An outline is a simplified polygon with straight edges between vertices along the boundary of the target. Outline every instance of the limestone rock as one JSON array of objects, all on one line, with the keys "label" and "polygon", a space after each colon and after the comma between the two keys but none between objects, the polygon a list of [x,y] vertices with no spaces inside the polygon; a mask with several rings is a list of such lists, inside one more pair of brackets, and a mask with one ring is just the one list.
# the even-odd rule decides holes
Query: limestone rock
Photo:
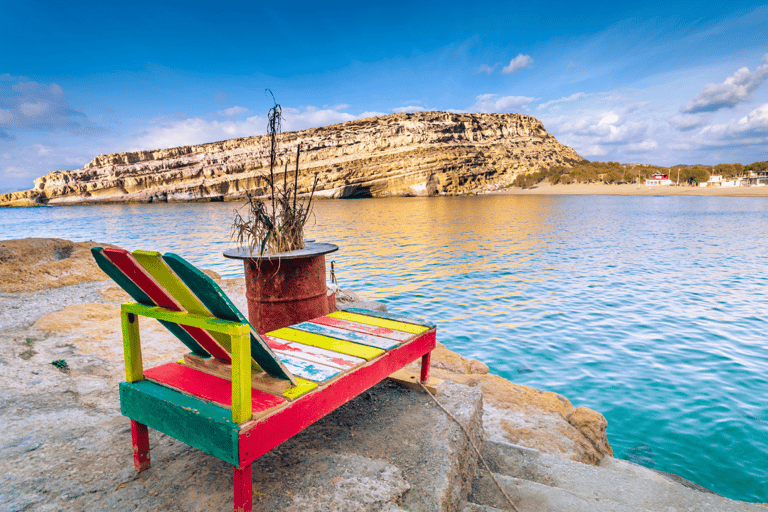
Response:
[{"label": "limestone rock", "polygon": [[[324,127],[280,134],[279,169],[294,161],[298,144],[302,147],[299,188],[307,194],[318,175],[317,197],[326,198],[470,194],[508,184],[517,172],[584,161],[573,149],[561,144],[545,130],[541,122],[531,116],[516,114],[459,114],[444,112],[390,114]],[[36,180],[34,190],[0,195],[0,206],[28,204],[68,204],[118,202],[214,201],[243,198],[247,192],[257,195],[266,194],[269,163],[269,144],[266,135],[191,146],[98,156],[80,170],[54,171]]]},{"label": "limestone rock", "polygon": [[606,430],[607,428],[607,421],[605,417],[593,410],[583,406],[580,406],[570,413],[567,417],[568,422],[579,430],[588,439],[593,443],[598,452],[609,455],[613,455],[612,449],[607,440]]},{"label": "limestone rock", "polygon": [[[585,407],[574,407],[570,401],[561,395],[516,384],[499,376],[488,373],[488,367],[478,361],[471,361],[449,350],[439,342],[432,354],[431,374],[445,380],[482,388],[484,400],[484,426],[488,440],[517,444],[536,449],[544,453],[562,456],[588,464],[596,464],[605,456],[614,454],[606,436],[607,420],[600,414]],[[416,372],[417,366],[415,362],[410,369]]]},{"label": "limestone rock", "polygon": [[[82,242],[76,243],[61,239],[30,239],[0,241],[0,292],[10,293],[29,292],[86,282],[103,281],[109,278],[98,267],[90,252],[90,248],[99,244],[95,242]],[[115,247],[108,244],[101,244],[105,247]]]}]

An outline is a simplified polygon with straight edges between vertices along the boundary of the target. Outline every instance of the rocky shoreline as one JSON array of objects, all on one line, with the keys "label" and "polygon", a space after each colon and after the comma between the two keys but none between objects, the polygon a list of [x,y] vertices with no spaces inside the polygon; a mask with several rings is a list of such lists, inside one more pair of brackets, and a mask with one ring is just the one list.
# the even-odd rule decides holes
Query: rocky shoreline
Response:
[{"label": "rocky shoreline", "polygon": [[[123,360],[118,305],[129,298],[99,271],[87,250],[96,242],[75,243],[54,239],[0,240],[0,422],[6,431],[0,450],[6,476],[0,484],[0,510],[225,510],[231,507],[230,471],[226,464],[156,432],[152,434],[153,468],[137,475],[132,468],[129,421],[120,415],[117,385],[123,378]],[[494,497],[475,473],[477,462],[458,427],[423,394],[384,382],[261,458],[255,472],[256,510],[425,510],[493,510]],[[551,456],[565,464],[612,465],[627,473],[629,463],[613,460],[604,416],[585,407],[576,407],[562,395],[521,386],[490,373],[483,362],[467,359],[439,344],[432,357],[432,374],[450,382],[447,392],[437,397],[454,413],[491,457],[500,457],[498,450],[514,451],[533,465]],[[146,367],[178,358],[183,348],[157,321],[142,323],[142,347]],[[210,273],[240,309],[246,310],[243,279],[221,279]],[[519,488],[520,511],[561,510],[557,508],[541,508]],[[340,300],[359,300],[353,293]]]}]

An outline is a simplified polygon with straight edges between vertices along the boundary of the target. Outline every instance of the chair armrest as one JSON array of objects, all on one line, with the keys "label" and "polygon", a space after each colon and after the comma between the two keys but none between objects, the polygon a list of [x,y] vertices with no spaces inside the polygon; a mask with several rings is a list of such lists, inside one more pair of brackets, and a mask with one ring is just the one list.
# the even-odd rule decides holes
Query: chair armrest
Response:
[{"label": "chair armrest", "polygon": [[232,413],[234,422],[241,423],[249,420],[252,416],[251,395],[251,375],[250,326],[246,323],[236,322],[171,310],[159,307],[148,306],[136,303],[125,303],[120,306],[127,382],[131,383],[144,378],[139,334],[138,315],[174,323],[184,326],[193,327],[226,334],[231,337],[232,381]]}]

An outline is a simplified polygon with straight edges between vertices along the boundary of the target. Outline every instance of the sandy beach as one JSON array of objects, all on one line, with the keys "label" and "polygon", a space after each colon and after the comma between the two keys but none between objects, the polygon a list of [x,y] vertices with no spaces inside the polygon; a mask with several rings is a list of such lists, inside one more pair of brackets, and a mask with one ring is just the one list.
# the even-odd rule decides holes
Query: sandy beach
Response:
[{"label": "sandy beach", "polygon": [[489,192],[493,194],[518,195],[621,195],[644,196],[716,196],[739,197],[768,197],[768,187],[721,187],[661,186],[650,186],[631,184],[624,184],[620,185],[599,183],[587,184],[571,184],[565,185],[561,184],[553,185],[545,182],[529,189],[523,189],[515,187]]}]

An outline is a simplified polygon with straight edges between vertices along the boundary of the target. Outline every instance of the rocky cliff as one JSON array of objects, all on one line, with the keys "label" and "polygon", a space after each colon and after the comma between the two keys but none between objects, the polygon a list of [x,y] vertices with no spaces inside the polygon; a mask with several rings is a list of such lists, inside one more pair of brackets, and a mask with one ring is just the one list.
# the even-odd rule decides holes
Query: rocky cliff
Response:
[{"label": "rocky cliff", "polygon": [[[508,182],[519,172],[584,161],[573,149],[561,144],[545,130],[541,122],[530,116],[515,114],[457,114],[445,112],[401,113],[359,120],[325,127],[280,134],[279,168],[294,169],[297,146],[301,145],[299,184],[301,190],[308,193],[316,174],[318,178],[317,197],[338,198],[414,195],[466,194]],[[265,135],[185,147],[98,156],[80,170],[55,171],[35,180],[35,189],[0,196],[0,205],[21,205],[38,203],[65,204],[130,201],[134,202],[220,200],[242,198],[247,191],[260,195],[267,194],[269,166],[269,140]]]}]

